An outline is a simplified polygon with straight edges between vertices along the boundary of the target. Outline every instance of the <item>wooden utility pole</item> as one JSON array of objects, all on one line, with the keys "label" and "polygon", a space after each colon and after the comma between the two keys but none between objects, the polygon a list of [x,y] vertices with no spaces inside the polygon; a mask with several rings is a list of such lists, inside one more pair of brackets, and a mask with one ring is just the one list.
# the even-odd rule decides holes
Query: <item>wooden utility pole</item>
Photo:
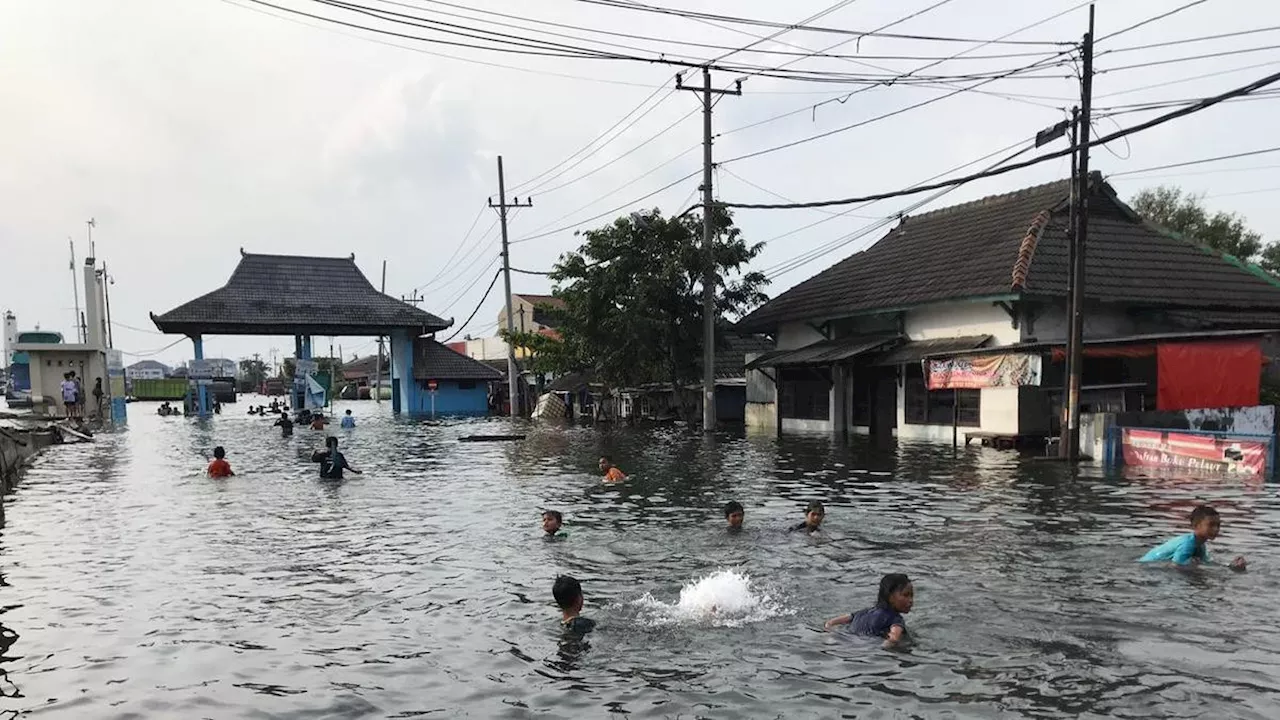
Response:
[{"label": "wooden utility pole", "polygon": [[511,416],[524,415],[522,398],[517,381],[518,376],[513,339],[514,332],[511,287],[508,229],[508,208],[532,207],[532,199],[528,197],[523,205],[516,196],[511,204],[506,203],[505,182],[502,156],[497,157],[499,195],[499,201],[496,205],[489,198],[489,205],[497,210],[500,218],[502,249],[501,253],[504,279],[507,339],[508,384]]},{"label": "wooden utility pole", "polygon": [[1068,384],[1068,417],[1066,458],[1072,462],[1080,458],[1080,396],[1083,371],[1083,341],[1085,277],[1085,258],[1087,246],[1090,180],[1089,175],[1089,148],[1093,70],[1094,8],[1090,6],[1088,31],[1084,36],[1082,46],[1082,76],[1078,139],[1078,166],[1076,172],[1075,232],[1073,239],[1073,267],[1070,309],[1071,319],[1068,351],[1070,374]]},{"label": "wooden utility pole", "polygon": [[715,246],[716,233],[713,203],[713,140],[712,123],[713,95],[742,95],[741,80],[736,81],[734,89],[712,89],[709,65],[702,68],[702,87],[684,86],[682,75],[677,75],[675,88],[702,93],[703,108],[703,241],[706,266],[703,279],[704,345],[703,360],[703,432],[713,432],[716,424],[715,381],[715,342],[716,320],[715,293],[717,280]]}]

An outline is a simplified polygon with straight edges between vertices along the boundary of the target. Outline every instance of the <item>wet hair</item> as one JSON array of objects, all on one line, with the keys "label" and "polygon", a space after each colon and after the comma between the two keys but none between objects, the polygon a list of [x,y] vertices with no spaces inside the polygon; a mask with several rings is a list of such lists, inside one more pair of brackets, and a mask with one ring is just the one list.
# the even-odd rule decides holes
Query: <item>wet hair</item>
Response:
[{"label": "wet hair", "polygon": [[348,408],[345,412],[346,415],[351,415],[352,413],[353,412],[349,409]]},{"label": "wet hair", "polygon": [[805,513],[806,515],[812,512],[817,512],[825,514],[825,507],[821,501],[813,500],[806,506]]},{"label": "wet hair", "polygon": [[612,465],[613,464],[612,457],[609,455],[601,455],[601,459],[608,463]]},{"label": "wet hair", "polygon": [[576,601],[582,597],[582,591],[580,582],[571,576],[561,575],[556,578],[553,587],[552,592],[557,605],[563,609],[568,609],[572,607]]},{"label": "wet hair", "polygon": [[899,573],[891,573],[883,576],[880,582],[876,606],[882,608],[889,607],[889,599],[892,594],[904,588],[912,582],[907,575]]},{"label": "wet hair", "polygon": [[723,510],[725,518],[734,513],[745,513],[743,506],[738,501],[730,501],[724,505]]},{"label": "wet hair", "polygon": [[213,456],[218,459],[222,459],[225,458],[226,452],[222,446],[218,446],[213,449]]},{"label": "wet hair", "polygon": [[544,510],[542,514],[543,517],[551,516],[559,523],[563,524],[563,520],[562,513],[556,510]]},{"label": "wet hair", "polygon": [[326,446],[332,448],[336,448],[338,445],[338,438],[335,436],[330,436],[326,438]]},{"label": "wet hair", "polygon": [[1192,526],[1199,524],[1202,520],[1209,519],[1218,518],[1219,514],[1216,509],[1209,505],[1203,504],[1194,508],[1190,515],[1189,519]]}]

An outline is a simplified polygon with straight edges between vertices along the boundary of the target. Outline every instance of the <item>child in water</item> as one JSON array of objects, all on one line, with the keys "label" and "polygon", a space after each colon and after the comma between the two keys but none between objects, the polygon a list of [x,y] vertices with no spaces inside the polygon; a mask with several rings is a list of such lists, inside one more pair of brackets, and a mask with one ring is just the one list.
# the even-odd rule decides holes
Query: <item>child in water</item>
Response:
[{"label": "child in water", "polygon": [[808,504],[805,511],[805,521],[793,527],[791,531],[803,531],[807,533],[812,533],[819,530],[825,516],[825,509],[823,503],[815,500]]},{"label": "child in water", "polygon": [[599,463],[599,468],[604,474],[604,482],[616,482],[626,480],[627,476],[617,467],[613,463],[610,456],[601,456]]},{"label": "child in water", "polygon": [[542,514],[542,527],[548,539],[558,537],[567,537],[566,533],[560,532],[563,524],[562,512],[555,510],[545,510]]},{"label": "child in water", "polygon": [[727,529],[732,532],[741,531],[745,516],[745,512],[743,506],[738,501],[730,501],[724,505],[723,510],[727,525]]},{"label": "child in water", "polygon": [[225,458],[226,452],[222,446],[218,446],[213,449],[214,460],[210,462],[207,471],[208,478],[222,478],[234,476],[234,474],[229,463]]},{"label": "child in water", "polygon": [[831,619],[823,626],[828,630],[841,625],[851,625],[850,630],[856,634],[885,638],[885,647],[889,647],[901,641],[906,633],[903,615],[910,612],[914,603],[914,590],[912,582],[905,574],[894,573],[883,576],[880,584],[876,606]]},{"label": "child in water", "polygon": [[[1190,565],[1193,561],[1204,563],[1210,562],[1207,546],[1208,541],[1216,539],[1220,532],[1220,517],[1216,509],[1208,505],[1199,505],[1190,514],[1191,533],[1183,534],[1169,540],[1146,553],[1139,562],[1155,562],[1170,561],[1181,566]],[[1234,570],[1246,570],[1246,561],[1242,556],[1238,556],[1228,565]]]},{"label": "child in water", "polygon": [[579,634],[591,633],[595,626],[595,621],[580,616],[583,606],[583,593],[579,581],[571,576],[561,576],[555,580],[552,591],[554,599],[562,611],[562,625],[567,631]]}]

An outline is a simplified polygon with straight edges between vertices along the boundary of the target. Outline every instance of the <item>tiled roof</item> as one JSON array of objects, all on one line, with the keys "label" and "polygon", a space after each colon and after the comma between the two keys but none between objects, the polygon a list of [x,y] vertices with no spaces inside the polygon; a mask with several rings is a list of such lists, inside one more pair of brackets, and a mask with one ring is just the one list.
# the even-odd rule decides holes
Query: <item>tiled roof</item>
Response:
[{"label": "tiled roof", "polygon": [[841,338],[818,341],[803,347],[787,350],[777,350],[763,354],[751,361],[750,368],[755,368],[785,366],[828,365],[891,347],[902,339],[900,335],[855,335]]},{"label": "tiled roof", "polygon": [[[745,378],[745,354],[750,353],[764,353],[774,350],[774,342],[762,336],[752,335],[725,334],[717,345],[715,359],[715,373],[716,379],[736,379]],[[699,367],[703,366],[699,361]]]},{"label": "tiled roof", "polygon": [[927,357],[974,349],[984,345],[993,337],[989,335],[978,335],[976,336],[948,337],[925,340],[909,341],[886,352],[870,361],[872,365],[889,366],[918,363]]},{"label": "tiled roof", "polygon": [[448,328],[452,323],[377,291],[357,267],[353,256],[342,258],[249,254],[241,250],[242,257],[225,286],[152,318],[159,329],[167,333],[364,335],[386,334],[393,329],[404,329],[423,334]]},{"label": "tiled roof", "polygon": [[418,338],[414,345],[413,373],[416,380],[466,380],[489,381],[502,379],[502,374],[486,364],[458,353],[440,343],[428,338]]},{"label": "tiled roof", "polygon": [[563,299],[550,295],[525,294],[521,293],[519,294],[513,294],[513,297],[519,297],[534,305],[545,305],[557,308],[561,308],[565,307],[565,303]]},{"label": "tiled roof", "polygon": [[[827,319],[966,298],[1021,295],[1054,298],[1066,295],[1069,181],[1062,180],[906,218],[879,242],[791,288],[743,318],[737,326],[742,330],[767,331],[786,321]],[[1090,219],[1086,263],[1086,297],[1101,301],[1153,306],[1206,308],[1250,307],[1280,310],[1280,285],[1259,271],[1142,222],[1097,175],[1090,196]]]}]

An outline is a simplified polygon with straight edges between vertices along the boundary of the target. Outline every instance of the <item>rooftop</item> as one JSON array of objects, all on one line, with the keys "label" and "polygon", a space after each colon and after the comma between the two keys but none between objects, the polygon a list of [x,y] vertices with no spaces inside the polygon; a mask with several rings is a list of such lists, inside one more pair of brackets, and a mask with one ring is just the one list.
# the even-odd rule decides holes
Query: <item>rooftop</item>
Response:
[{"label": "rooftop", "polygon": [[494,381],[503,379],[503,374],[484,363],[461,354],[436,341],[426,338],[418,338],[414,345],[413,373],[416,380],[461,380]]},{"label": "rooftop", "polygon": [[[823,320],[866,313],[887,312],[945,301],[978,298],[1006,299],[1025,298],[1058,299],[1066,296],[1069,181],[1062,180],[908,217],[872,246],[845,259],[779,295],[740,320],[739,329],[768,332],[783,322]],[[1280,283],[1256,269],[1142,221],[1097,174],[1091,186],[1088,249],[1086,257],[1086,297],[1098,301],[1168,308],[1280,311]]]},{"label": "rooftop", "polygon": [[153,321],[162,332],[194,334],[285,335],[296,334],[329,335],[380,335],[398,329],[425,334],[445,329],[453,323],[377,291],[357,267],[353,255],[343,258],[253,254],[241,251],[241,260],[224,286],[159,315],[152,314]]}]

